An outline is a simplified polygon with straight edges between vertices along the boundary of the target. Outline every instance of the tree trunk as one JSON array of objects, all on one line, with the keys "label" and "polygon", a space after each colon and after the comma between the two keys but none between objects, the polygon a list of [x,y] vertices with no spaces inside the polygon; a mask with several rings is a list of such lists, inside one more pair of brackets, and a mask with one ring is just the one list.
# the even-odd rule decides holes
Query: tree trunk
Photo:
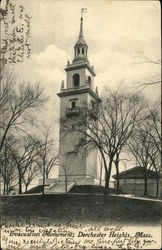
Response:
[{"label": "tree trunk", "polygon": [[145,167],[144,172],[144,196],[147,196],[147,167]]},{"label": "tree trunk", "polygon": [[28,186],[28,184],[25,184],[25,192],[27,192]]},{"label": "tree trunk", "polygon": [[105,189],[106,187],[106,191],[108,194],[110,190],[109,189],[109,185],[111,172],[112,166],[112,158],[110,158],[108,170],[106,174],[106,182]]},{"label": "tree trunk", "polygon": [[42,193],[44,196],[45,190],[45,166],[43,166],[43,188]]},{"label": "tree trunk", "polygon": [[107,187],[106,189],[107,185],[109,190],[109,180],[107,180],[107,176],[108,172],[107,165],[104,153],[103,154],[102,148],[99,147],[100,152],[103,160],[105,171],[105,194],[107,191]]},{"label": "tree trunk", "polygon": [[158,169],[155,162],[154,158],[151,156],[153,155],[149,155],[150,159],[151,158],[154,168],[156,171],[157,176],[156,185],[157,183],[156,188],[156,197],[158,197],[159,193],[159,176],[158,178],[159,173],[157,169]]},{"label": "tree trunk", "polygon": [[116,188],[117,193],[119,193],[119,170],[117,166],[116,168],[116,172],[117,180],[116,178],[117,183]]},{"label": "tree trunk", "polygon": [[119,184],[120,186],[119,179],[119,163],[118,156],[115,162],[116,172],[116,192],[119,193]]},{"label": "tree trunk", "polygon": [[144,183],[144,196],[147,196],[147,178],[145,178]]},{"label": "tree trunk", "polygon": [[0,153],[2,149],[5,142],[6,137],[9,129],[11,125],[12,117],[9,122],[3,135],[2,138],[0,145]]},{"label": "tree trunk", "polygon": [[101,157],[101,162],[100,175],[100,188],[102,184],[102,182],[101,184],[102,180],[102,172],[103,164],[102,159]]},{"label": "tree trunk", "polygon": [[22,175],[21,170],[19,165],[18,169],[19,179],[19,194],[22,194]]},{"label": "tree trunk", "polygon": [[20,176],[19,177],[19,194],[22,194],[22,180]]},{"label": "tree trunk", "polygon": [[67,193],[67,177],[65,175],[65,193]]},{"label": "tree trunk", "polygon": [[110,193],[109,192],[109,175],[107,174],[105,174],[105,186],[106,192]]},{"label": "tree trunk", "polygon": [[6,193],[8,196],[9,192],[9,186],[7,181],[6,189]]},{"label": "tree trunk", "polygon": [[159,193],[159,178],[157,178],[157,184],[156,193],[156,197],[158,197]]},{"label": "tree trunk", "polygon": [[5,180],[4,182],[3,191],[3,195],[7,194],[6,193],[6,189]]}]

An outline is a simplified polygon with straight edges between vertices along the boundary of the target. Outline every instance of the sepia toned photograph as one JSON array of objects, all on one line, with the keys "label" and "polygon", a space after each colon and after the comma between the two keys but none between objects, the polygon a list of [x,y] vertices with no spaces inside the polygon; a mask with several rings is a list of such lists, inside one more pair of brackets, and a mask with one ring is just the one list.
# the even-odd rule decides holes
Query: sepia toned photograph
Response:
[{"label": "sepia toned photograph", "polygon": [[0,195],[0,243],[1,249],[141,249],[161,249],[161,206],[162,202],[161,135],[161,15],[160,2],[156,0],[145,1],[85,0],[0,0],[0,7]]}]

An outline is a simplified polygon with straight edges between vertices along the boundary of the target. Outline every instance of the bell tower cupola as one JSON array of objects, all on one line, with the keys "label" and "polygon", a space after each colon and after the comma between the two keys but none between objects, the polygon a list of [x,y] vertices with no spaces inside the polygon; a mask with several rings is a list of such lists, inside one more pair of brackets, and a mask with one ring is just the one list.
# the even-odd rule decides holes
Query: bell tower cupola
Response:
[{"label": "bell tower cupola", "polygon": [[94,78],[96,75],[93,66],[90,65],[88,58],[88,46],[84,38],[83,33],[83,18],[81,15],[80,21],[80,25],[79,36],[76,43],[75,42],[74,51],[74,58],[71,63],[68,60],[65,70],[67,73],[67,77],[65,90],[70,90],[75,89],[73,90],[87,88],[91,89],[94,93],[95,95],[94,88]]},{"label": "bell tower cupola", "polygon": [[79,38],[74,47],[74,58],[73,63],[78,62],[84,61],[88,61],[87,58],[87,54],[88,48],[87,44],[84,39],[83,34],[83,17],[81,17],[80,23],[80,27]]}]

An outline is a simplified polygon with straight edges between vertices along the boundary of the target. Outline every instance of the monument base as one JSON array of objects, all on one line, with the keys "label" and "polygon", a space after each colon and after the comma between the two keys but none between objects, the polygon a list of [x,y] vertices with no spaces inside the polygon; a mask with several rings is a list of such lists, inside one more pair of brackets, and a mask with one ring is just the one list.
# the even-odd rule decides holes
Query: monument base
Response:
[{"label": "monument base", "polygon": [[[69,175],[71,176],[67,176],[67,181],[69,182],[73,182],[77,185],[99,185],[100,181],[99,183],[99,180],[94,177],[90,176],[86,175],[88,176],[82,175]],[[59,175],[58,180],[58,182],[65,182],[66,180],[65,176],[63,175]]]},{"label": "monument base", "polygon": [[[69,192],[74,186],[75,185],[99,185],[99,180],[94,178],[95,177],[87,176],[67,176],[67,178],[66,179],[64,175],[59,175],[58,179],[49,179],[45,180],[45,194],[65,193]],[[38,183],[39,183],[40,186],[42,183],[42,179],[40,179]]]}]

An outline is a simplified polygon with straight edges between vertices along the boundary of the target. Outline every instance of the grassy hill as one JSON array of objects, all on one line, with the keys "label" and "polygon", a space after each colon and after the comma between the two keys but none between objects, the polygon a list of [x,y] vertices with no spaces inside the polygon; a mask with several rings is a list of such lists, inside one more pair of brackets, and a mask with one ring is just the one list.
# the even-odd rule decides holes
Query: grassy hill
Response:
[{"label": "grassy hill", "polygon": [[34,187],[30,189],[26,192],[25,193],[25,194],[29,194],[40,193],[43,191],[43,185],[39,185],[39,186]]},{"label": "grassy hill", "polygon": [[131,224],[155,224],[160,223],[160,203],[151,201],[137,200],[114,196],[107,196],[107,198],[102,194],[94,195],[96,194],[76,194],[71,193],[67,194],[43,195],[45,196],[39,195],[11,196],[7,197],[0,197],[0,206],[1,218],[14,219],[21,219],[44,220],[52,222],[60,223],[71,219],[77,222],[89,223],[91,224],[95,223],[110,224],[118,223]]},{"label": "grassy hill", "polygon": [[[101,186],[95,185],[97,186],[93,185],[75,185],[70,191],[70,193],[103,193],[105,192],[105,188]],[[111,188],[109,189],[110,193],[115,193],[115,189]]]},{"label": "grassy hill", "polygon": [[[101,186],[95,185],[97,186],[93,185],[76,185],[68,192],[71,193],[103,193],[105,192],[105,188]],[[37,186],[33,188],[32,188],[26,192],[24,193],[27,194],[41,193],[43,190],[43,185],[38,185],[40,186]],[[116,192],[115,189],[111,188],[110,189],[109,188],[110,192],[110,193],[114,193]]]}]

